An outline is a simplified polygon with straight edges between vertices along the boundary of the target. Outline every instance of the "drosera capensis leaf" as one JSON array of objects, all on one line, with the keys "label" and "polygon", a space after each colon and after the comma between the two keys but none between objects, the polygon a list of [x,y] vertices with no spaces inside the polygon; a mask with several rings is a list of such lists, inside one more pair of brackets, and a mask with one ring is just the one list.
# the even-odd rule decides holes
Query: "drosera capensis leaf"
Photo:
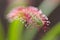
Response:
[{"label": "drosera capensis leaf", "polygon": [[[48,22],[47,24],[48,19],[42,12],[40,9],[38,12],[38,9],[34,7],[29,7],[30,11],[30,13],[29,13],[31,16],[32,21],[31,21],[25,30],[24,36],[24,40],[33,40],[35,36],[38,32],[41,27],[43,27],[43,25],[45,25],[49,24]],[[46,24],[45,23],[46,21]],[[45,26],[45,27],[46,27],[47,26]]]}]

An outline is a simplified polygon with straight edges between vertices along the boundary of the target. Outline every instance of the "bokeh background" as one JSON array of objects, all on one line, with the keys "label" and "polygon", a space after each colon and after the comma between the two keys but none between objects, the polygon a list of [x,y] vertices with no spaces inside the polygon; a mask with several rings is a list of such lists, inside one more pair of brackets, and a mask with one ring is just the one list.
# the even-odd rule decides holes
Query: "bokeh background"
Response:
[{"label": "bokeh background", "polygon": [[[1,24],[3,25],[5,36],[6,38],[8,27],[8,22],[5,18],[5,12],[8,6],[12,1],[10,0],[0,0],[0,16]],[[48,31],[56,24],[59,22],[60,22],[60,5],[58,5],[50,14],[48,17],[51,23],[48,27],[49,27],[49,30]],[[44,0],[28,0],[26,1],[28,4],[28,6],[34,6],[38,8],[38,5],[39,7]],[[42,29],[36,36],[34,39],[35,40],[40,40],[38,39],[45,35],[46,32],[42,32],[44,31]],[[58,36],[57,34],[56,40],[60,40],[60,33]],[[47,5],[47,7],[48,7],[48,6]]]}]

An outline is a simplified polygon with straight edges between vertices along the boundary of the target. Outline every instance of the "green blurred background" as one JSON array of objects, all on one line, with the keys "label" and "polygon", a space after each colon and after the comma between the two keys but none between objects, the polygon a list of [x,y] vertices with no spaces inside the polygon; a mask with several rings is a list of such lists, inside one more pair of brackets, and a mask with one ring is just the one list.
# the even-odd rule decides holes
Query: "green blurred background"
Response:
[{"label": "green blurred background", "polygon": [[[4,39],[7,36],[7,31],[8,31],[8,25],[9,24],[8,21],[6,20],[6,18],[5,18],[5,11],[6,11],[6,9],[7,9],[8,5],[10,5],[10,3],[12,3],[12,1],[11,0],[0,0],[0,21],[1,21],[1,23],[3,25],[3,29],[4,29]],[[57,23],[59,23],[59,29],[60,29],[60,23],[59,22],[60,22],[60,4],[54,10],[50,12],[50,14],[48,14],[49,21],[51,22],[50,25],[48,26],[49,27],[48,33],[53,27],[55,27],[54,25],[56,25]],[[28,6],[34,6],[38,8],[38,7],[40,8],[43,9],[44,7],[40,6],[44,0],[26,0],[27,3],[28,4]],[[34,40],[40,40],[40,38],[41,38],[46,35],[47,32],[43,32],[42,28],[41,31],[37,33],[36,37],[34,37]],[[60,40],[60,33],[55,38],[54,40]],[[51,5],[54,3],[51,3],[50,1],[48,3],[45,4],[51,3]],[[46,10],[48,8],[48,6],[46,6]],[[45,14],[46,12],[43,10]],[[48,11],[47,13],[49,13]],[[58,27],[58,26],[55,26]],[[43,5],[44,5],[44,4]],[[60,30],[59,30],[60,31]],[[57,32],[57,31],[56,31]],[[50,35],[50,34],[49,34]],[[44,39],[43,39],[44,40]],[[46,39],[45,39],[46,40]]]}]

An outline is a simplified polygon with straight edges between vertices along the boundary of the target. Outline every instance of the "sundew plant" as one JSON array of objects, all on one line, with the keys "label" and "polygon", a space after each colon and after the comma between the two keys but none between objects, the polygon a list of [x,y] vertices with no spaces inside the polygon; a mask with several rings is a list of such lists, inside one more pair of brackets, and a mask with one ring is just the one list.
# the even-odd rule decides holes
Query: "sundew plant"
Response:
[{"label": "sundew plant", "polygon": [[[50,19],[49,19],[50,16],[49,16],[60,5],[60,0],[43,0],[41,3],[38,7],[33,6],[29,4],[33,4],[34,3],[34,0],[8,0],[8,5],[6,9],[5,12],[4,12],[5,14],[4,14],[4,19],[6,19],[8,23],[8,25],[7,25],[8,27],[7,27],[7,30],[6,30],[7,32],[5,33],[5,30],[6,28],[3,27],[4,26],[1,20],[0,20],[0,40],[60,40],[58,36],[60,35],[60,21],[57,22],[56,24],[53,24],[53,26],[51,26],[51,25],[53,22],[50,21]],[[35,3],[34,5],[38,3]],[[54,20],[51,20],[54,21]],[[36,1],[37,2],[37,0]],[[50,28],[50,27],[52,27]],[[52,18],[53,19],[53,18]]]}]

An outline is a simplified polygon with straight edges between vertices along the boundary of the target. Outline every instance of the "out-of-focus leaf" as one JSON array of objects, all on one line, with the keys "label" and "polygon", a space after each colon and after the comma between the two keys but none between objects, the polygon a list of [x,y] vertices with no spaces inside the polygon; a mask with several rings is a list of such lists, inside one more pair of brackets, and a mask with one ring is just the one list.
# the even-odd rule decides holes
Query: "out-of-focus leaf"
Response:
[{"label": "out-of-focus leaf", "polygon": [[39,5],[39,9],[41,9],[43,13],[47,15],[47,16],[59,5],[60,1],[60,0],[44,0],[40,6]]},{"label": "out-of-focus leaf", "polygon": [[1,22],[1,19],[0,22],[0,40],[4,40],[4,31],[3,26]]},{"label": "out-of-focus leaf", "polygon": [[8,40],[22,40],[22,38],[24,27],[24,23],[21,22],[23,21],[18,20],[14,20],[16,21],[11,22],[9,26],[8,33]]},{"label": "out-of-focus leaf", "polygon": [[15,0],[17,1],[10,0],[13,1],[13,2],[10,3],[7,8],[5,12],[6,13],[7,13],[12,10],[12,9],[16,7],[21,7],[19,6],[23,7],[22,6],[24,7],[28,5],[27,4],[26,0]]},{"label": "out-of-focus leaf", "polygon": [[41,40],[53,40],[60,32],[60,23],[57,24],[48,32],[46,34]]}]

